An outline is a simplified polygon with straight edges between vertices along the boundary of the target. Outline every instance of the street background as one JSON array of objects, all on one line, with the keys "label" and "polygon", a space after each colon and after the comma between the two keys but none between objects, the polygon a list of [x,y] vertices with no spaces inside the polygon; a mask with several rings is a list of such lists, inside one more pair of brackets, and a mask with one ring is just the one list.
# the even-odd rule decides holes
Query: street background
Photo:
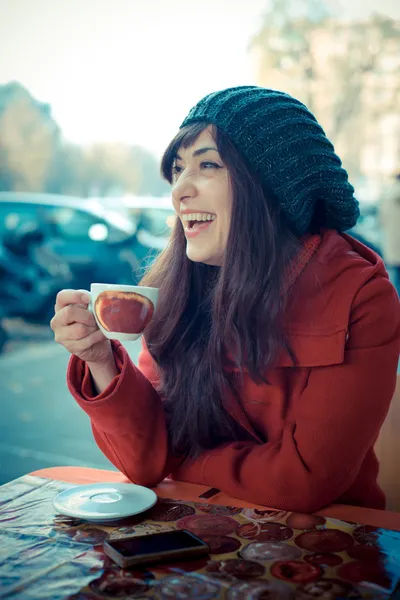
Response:
[{"label": "street background", "polygon": [[[54,466],[85,466],[110,469],[114,468],[97,447],[93,440],[88,417],[78,406],[69,393],[66,383],[66,371],[69,355],[65,349],[50,339],[52,335],[43,327],[39,333],[38,328],[29,335],[25,333],[24,339],[16,331],[15,338],[9,344],[9,351],[0,357],[1,405],[0,436],[0,484],[37,469]],[[129,342],[125,345],[132,359],[136,362],[140,347],[140,341]],[[43,341],[37,341],[41,334]]]},{"label": "street background", "polygon": [[[301,99],[318,118],[344,164],[360,204],[361,216],[356,227],[348,232],[383,256],[394,284],[400,292],[400,0],[251,0],[243,1],[133,0],[0,0],[0,484],[35,469],[62,464],[112,468],[93,441],[88,418],[68,394],[65,379],[68,354],[53,341],[49,325],[57,292],[63,288],[88,289],[93,282],[137,284],[158,253],[166,246],[175,219],[168,185],[159,174],[160,157],[190,108],[208,93],[231,86],[256,85],[283,90]],[[136,362],[139,342],[126,346]]]}]

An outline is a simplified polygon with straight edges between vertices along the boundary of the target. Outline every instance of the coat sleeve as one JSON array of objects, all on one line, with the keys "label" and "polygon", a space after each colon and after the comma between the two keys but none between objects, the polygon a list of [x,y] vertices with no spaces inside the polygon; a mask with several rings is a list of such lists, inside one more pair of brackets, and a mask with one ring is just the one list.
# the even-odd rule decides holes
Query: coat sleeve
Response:
[{"label": "coat sleeve", "polygon": [[132,482],[149,487],[155,486],[170,473],[183,460],[173,455],[170,450],[162,401],[156,389],[158,377],[153,360],[145,347],[142,351],[139,360],[139,369],[134,365],[124,347],[118,342],[112,342],[114,356],[119,373],[101,394],[95,395],[91,375],[86,363],[75,356],[71,357],[68,368],[67,379],[69,390],[79,405],[90,417],[93,434],[99,448],[116,468],[126,475]]},{"label": "coat sleeve", "polygon": [[296,408],[291,422],[287,424],[280,442],[260,444],[249,442],[230,443],[203,454],[193,462],[179,466],[172,475],[176,478],[215,487],[232,496],[263,505],[289,510],[312,512],[335,501],[354,483],[367,452],[373,447],[388,410],[395,389],[397,365],[399,355],[400,325],[399,302],[395,290],[385,277],[375,277],[361,288],[353,302],[343,365],[311,368],[308,383]]}]

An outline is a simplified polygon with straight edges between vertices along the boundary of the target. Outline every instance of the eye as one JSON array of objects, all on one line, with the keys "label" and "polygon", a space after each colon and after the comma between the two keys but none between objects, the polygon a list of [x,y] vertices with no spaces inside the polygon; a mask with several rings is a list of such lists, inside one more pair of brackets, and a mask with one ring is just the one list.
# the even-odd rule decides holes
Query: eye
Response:
[{"label": "eye", "polygon": [[200,163],[201,168],[208,169],[218,169],[222,168],[216,163],[208,161],[204,161]]},{"label": "eye", "polygon": [[182,172],[183,168],[176,164],[175,163],[172,167],[171,172],[173,182],[174,180],[175,182],[178,177],[178,175]]}]

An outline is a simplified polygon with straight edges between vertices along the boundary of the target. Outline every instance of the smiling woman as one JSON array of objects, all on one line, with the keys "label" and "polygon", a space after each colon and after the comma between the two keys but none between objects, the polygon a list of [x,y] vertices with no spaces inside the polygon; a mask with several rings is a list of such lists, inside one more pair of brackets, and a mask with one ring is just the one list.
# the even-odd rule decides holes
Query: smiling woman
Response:
[{"label": "smiling woman", "polygon": [[[132,363],[125,349],[117,341],[105,347],[90,318],[69,289],[61,293],[52,325],[58,340],[72,352],[68,373],[69,390],[90,417],[96,442],[108,458],[133,482],[152,487],[167,476],[212,487],[247,501],[286,510],[312,512],[334,501],[382,509],[386,500],[377,482],[378,464],[373,448],[394,393],[400,341],[399,300],[379,256],[343,232],[356,223],[359,212],[345,169],[316,119],[301,102],[282,92],[249,86],[217,91],[205,97],[191,110],[163,156],[162,173],[171,184],[176,220],[169,243],[145,276],[141,285],[159,288],[160,302],[145,334],[138,368]],[[84,322],[88,328],[87,337],[82,337]],[[89,350],[91,361],[84,361]]]},{"label": "smiling woman", "polygon": [[[182,222],[187,242],[186,251],[190,260],[216,266],[222,265],[229,233],[232,204],[232,189],[228,170],[219,154],[213,135],[215,129],[203,125],[199,134],[199,126],[190,126],[170,145],[165,154],[162,166],[164,177],[172,183],[172,197],[175,210]],[[190,139],[196,135],[194,142],[188,146]],[[178,154],[177,145],[181,146]]]},{"label": "smiling woman", "polygon": [[[205,448],[213,447],[215,439],[232,439],[238,426],[221,404],[228,382],[224,373],[224,363],[227,357],[220,350],[223,339],[237,365],[247,356],[247,365],[256,381],[262,381],[264,372],[274,360],[277,350],[285,342],[278,315],[284,310],[285,300],[280,291],[281,274],[290,257],[295,255],[300,246],[299,240],[280,219],[278,205],[265,196],[259,183],[249,171],[228,136],[216,126],[201,122],[184,126],[165,151],[161,166],[164,177],[172,184],[173,203],[179,219],[174,230],[174,247],[180,249],[168,267],[161,259],[142,281],[161,288],[167,300],[148,329],[148,345],[164,372],[165,411],[169,411],[171,438],[175,447],[185,447],[189,455],[195,455]],[[261,330],[269,331],[269,337],[253,335],[251,319],[257,322]],[[181,360],[170,361],[170,347],[181,354]],[[264,293],[271,281],[275,281],[268,294]],[[166,269],[170,270],[170,278],[162,276]],[[203,393],[203,400],[199,403],[199,388]],[[167,251],[164,256],[166,261],[171,261]],[[266,240],[263,244],[258,243],[261,236]],[[190,335],[187,327],[190,322]]]}]

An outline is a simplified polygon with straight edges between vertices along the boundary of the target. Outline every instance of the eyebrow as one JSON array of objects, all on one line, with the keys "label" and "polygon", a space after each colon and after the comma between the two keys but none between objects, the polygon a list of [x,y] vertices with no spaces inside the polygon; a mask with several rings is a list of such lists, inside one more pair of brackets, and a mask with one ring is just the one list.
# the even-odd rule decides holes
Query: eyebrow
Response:
[{"label": "eyebrow", "polygon": [[[194,151],[192,155],[194,157],[201,155],[209,151],[214,151],[218,153],[218,149],[215,147],[202,147],[204,148],[200,148]],[[182,160],[181,156],[177,153],[175,156],[175,159],[180,160]]]}]

